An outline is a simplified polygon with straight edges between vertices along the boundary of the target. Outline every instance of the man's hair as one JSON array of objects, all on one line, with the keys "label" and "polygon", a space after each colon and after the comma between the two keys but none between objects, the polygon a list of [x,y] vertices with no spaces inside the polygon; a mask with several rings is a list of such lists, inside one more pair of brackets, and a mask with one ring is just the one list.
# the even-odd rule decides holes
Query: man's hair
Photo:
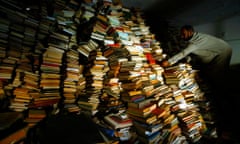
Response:
[{"label": "man's hair", "polygon": [[185,25],[181,27],[181,31],[185,29],[185,30],[190,31],[194,31],[194,29],[192,25]]}]

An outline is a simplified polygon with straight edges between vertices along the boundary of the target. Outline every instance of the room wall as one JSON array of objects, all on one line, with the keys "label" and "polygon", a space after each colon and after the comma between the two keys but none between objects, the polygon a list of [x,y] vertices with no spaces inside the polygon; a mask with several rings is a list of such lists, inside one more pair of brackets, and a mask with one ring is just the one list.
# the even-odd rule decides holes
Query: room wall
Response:
[{"label": "room wall", "polygon": [[196,27],[194,28],[198,31],[211,34],[221,38],[225,40],[232,46],[233,52],[231,62],[232,65],[239,64],[240,64],[240,16],[236,16],[220,21],[216,21],[218,22],[203,24],[194,26]]}]

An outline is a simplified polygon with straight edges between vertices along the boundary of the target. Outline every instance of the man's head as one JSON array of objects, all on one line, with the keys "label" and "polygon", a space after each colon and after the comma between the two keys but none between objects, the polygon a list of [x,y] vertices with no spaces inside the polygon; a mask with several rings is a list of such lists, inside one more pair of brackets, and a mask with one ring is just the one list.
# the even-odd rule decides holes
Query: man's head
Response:
[{"label": "man's head", "polygon": [[194,32],[194,28],[190,25],[185,25],[181,27],[180,32],[181,38],[186,41],[190,40],[192,37]]}]

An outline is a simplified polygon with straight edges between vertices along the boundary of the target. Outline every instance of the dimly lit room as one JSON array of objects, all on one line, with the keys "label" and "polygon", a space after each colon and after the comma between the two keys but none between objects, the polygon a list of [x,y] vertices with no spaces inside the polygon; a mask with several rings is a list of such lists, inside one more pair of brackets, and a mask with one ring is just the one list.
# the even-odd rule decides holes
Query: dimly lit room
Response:
[{"label": "dimly lit room", "polygon": [[199,1],[187,0],[49,0],[0,0],[0,144],[146,144],[240,144],[238,105],[240,101],[240,95],[238,91],[240,78],[240,0],[203,0]]}]

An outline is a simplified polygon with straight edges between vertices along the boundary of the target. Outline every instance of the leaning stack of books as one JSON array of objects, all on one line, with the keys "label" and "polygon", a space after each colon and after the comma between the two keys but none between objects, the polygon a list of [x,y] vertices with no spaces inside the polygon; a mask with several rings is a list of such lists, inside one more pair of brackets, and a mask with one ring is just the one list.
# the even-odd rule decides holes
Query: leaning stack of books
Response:
[{"label": "leaning stack of books", "polygon": [[[100,95],[102,95],[102,93],[104,85],[104,79],[106,75],[106,74],[109,70],[108,64],[108,60],[107,58],[103,56],[101,51],[97,51],[97,53],[95,59],[93,60],[93,64],[90,68],[88,72],[88,76],[86,77],[88,82],[85,92],[85,94],[81,96],[79,96],[78,103],[81,108],[86,109],[86,107],[84,107],[84,103],[88,102],[88,105],[90,105],[90,109],[87,109],[93,111],[98,111],[97,108],[100,102]],[[87,98],[87,101],[85,100],[83,98]]]},{"label": "leaning stack of books", "polygon": [[57,47],[49,46],[43,54],[42,61],[40,68],[41,72],[40,77],[40,82],[41,94],[42,94],[40,98],[35,98],[34,101],[34,106],[38,106],[43,105],[41,106],[47,105],[45,106],[56,104],[54,103],[58,103],[58,102],[61,97],[61,90],[62,74],[61,76],[62,68],[62,62],[63,54],[66,52],[62,49]]},{"label": "leaning stack of books", "polygon": [[15,111],[17,111],[21,112],[27,109],[28,109],[28,105],[31,103],[32,99],[33,98],[29,95],[28,91],[30,91],[26,88],[15,88],[13,92],[14,97],[11,102],[11,106],[10,104],[9,108]]},{"label": "leaning stack of books", "polygon": [[0,18],[0,40],[1,38],[0,43],[0,57],[1,59],[5,57],[6,55],[6,51],[7,53],[6,49],[8,42],[9,33],[10,21],[6,19],[2,18]]},{"label": "leaning stack of books", "polygon": [[11,80],[15,69],[16,64],[16,60],[11,58],[4,58],[2,61],[1,65],[0,66],[0,71],[1,71],[0,75],[0,79],[5,80]]},{"label": "leaning stack of books", "polygon": [[202,117],[200,113],[197,112],[187,111],[186,112],[178,113],[179,121],[180,119],[181,123],[182,130],[184,134],[187,138],[190,141],[194,143],[200,140],[202,136],[202,135],[206,130],[206,126]]},{"label": "leaning stack of books", "polygon": [[56,28],[56,24],[57,24],[55,19],[54,17],[50,17],[44,16],[46,17],[42,17],[38,24],[39,25],[38,28],[37,36],[36,34],[38,40],[42,41],[46,40],[50,33],[50,32],[55,30]]},{"label": "leaning stack of books", "polygon": [[65,76],[63,82],[63,99],[64,107],[70,112],[79,112],[80,110],[76,103],[78,89],[77,86],[80,76],[82,73],[82,71],[80,71],[79,56],[79,54],[77,50],[70,48],[69,49],[66,53],[67,62],[66,65]]},{"label": "leaning stack of books", "polygon": [[31,91],[33,91],[40,92],[39,83],[40,79],[40,75],[38,73],[34,73],[29,71],[24,71],[23,82],[25,83],[21,85],[23,86],[21,87],[27,88]]}]

